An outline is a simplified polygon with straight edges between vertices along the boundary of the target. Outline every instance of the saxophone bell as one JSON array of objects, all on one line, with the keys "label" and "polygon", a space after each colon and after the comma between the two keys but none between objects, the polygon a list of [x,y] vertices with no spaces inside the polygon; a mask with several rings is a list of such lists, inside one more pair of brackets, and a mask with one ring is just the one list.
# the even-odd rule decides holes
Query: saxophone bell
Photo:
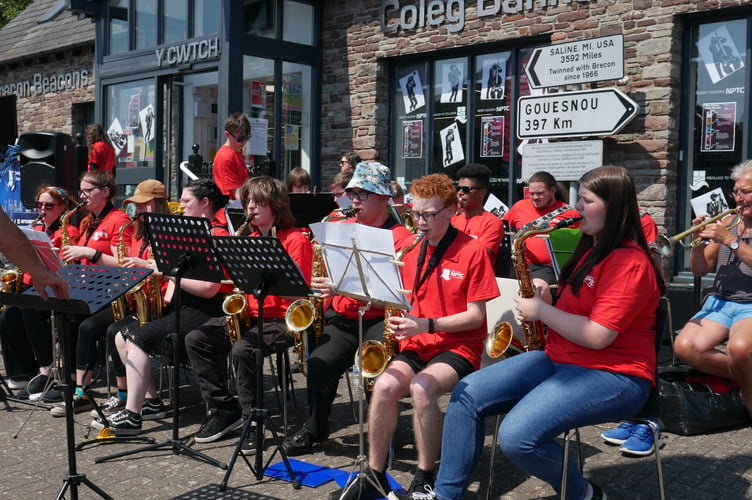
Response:
[{"label": "saxophone bell", "polygon": [[308,376],[307,364],[307,360],[310,353],[310,348],[308,334],[307,330],[313,325],[317,314],[316,307],[311,300],[305,299],[298,299],[291,303],[286,312],[285,317],[285,322],[289,332],[293,335],[293,344],[295,352],[299,354],[299,367],[301,372],[304,376]]},{"label": "saxophone bell", "polygon": [[229,338],[232,346],[240,337],[244,329],[250,326],[251,320],[251,315],[246,296],[236,288],[233,292],[225,298],[222,305],[222,309],[226,317],[227,324],[226,325]]}]

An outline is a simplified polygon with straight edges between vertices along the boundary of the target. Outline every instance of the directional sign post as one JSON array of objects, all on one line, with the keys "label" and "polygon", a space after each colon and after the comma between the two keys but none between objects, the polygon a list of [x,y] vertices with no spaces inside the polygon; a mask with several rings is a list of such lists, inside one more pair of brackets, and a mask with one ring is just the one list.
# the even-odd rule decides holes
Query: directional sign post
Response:
[{"label": "directional sign post", "polygon": [[535,96],[526,96],[518,98],[517,135],[519,139],[534,138],[573,137],[610,135],[616,133],[634,118],[638,111],[638,105],[621,91],[615,88],[606,88],[585,91],[567,92]]},{"label": "directional sign post", "polygon": [[525,69],[531,88],[540,88],[621,79],[624,75],[624,61],[623,34],[552,45],[535,49]]}]

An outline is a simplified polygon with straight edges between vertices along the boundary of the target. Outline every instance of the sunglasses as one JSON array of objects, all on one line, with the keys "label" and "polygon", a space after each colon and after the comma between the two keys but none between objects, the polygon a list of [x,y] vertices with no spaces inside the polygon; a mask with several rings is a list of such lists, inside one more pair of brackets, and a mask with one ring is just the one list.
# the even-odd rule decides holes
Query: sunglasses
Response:
[{"label": "sunglasses", "polygon": [[58,205],[57,203],[39,202],[35,202],[35,208],[40,209],[51,210],[57,206]]},{"label": "sunglasses", "polygon": [[477,190],[484,189],[480,187],[462,186],[458,186],[456,190],[460,191],[465,194],[469,194],[472,190]]},{"label": "sunglasses", "polygon": [[231,138],[232,136],[234,140],[239,143],[243,143],[247,141],[248,139],[248,137],[238,137],[232,134],[230,134]]}]

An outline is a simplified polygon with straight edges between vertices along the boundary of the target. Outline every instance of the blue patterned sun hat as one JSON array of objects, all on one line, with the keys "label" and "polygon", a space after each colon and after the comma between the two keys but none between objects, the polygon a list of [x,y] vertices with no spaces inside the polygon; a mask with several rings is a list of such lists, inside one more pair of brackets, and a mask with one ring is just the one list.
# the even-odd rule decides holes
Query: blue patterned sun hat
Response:
[{"label": "blue patterned sun hat", "polygon": [[391,184],[391,173],[389,167],[377,162],[360,162],[357,165],[352,178],[345,189],[358,188],[377,194],[393,197],[394,193]]}]

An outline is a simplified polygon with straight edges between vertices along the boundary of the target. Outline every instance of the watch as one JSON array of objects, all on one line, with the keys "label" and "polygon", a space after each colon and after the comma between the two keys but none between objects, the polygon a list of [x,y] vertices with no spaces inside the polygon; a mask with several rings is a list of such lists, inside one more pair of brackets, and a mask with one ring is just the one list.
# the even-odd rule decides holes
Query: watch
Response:
[{"label": "watch", "polygon": [[729,247],[733,252],[739,248],[739,243],[742,237],[738,236],[737,235],[737,239],[730,244]]}]

